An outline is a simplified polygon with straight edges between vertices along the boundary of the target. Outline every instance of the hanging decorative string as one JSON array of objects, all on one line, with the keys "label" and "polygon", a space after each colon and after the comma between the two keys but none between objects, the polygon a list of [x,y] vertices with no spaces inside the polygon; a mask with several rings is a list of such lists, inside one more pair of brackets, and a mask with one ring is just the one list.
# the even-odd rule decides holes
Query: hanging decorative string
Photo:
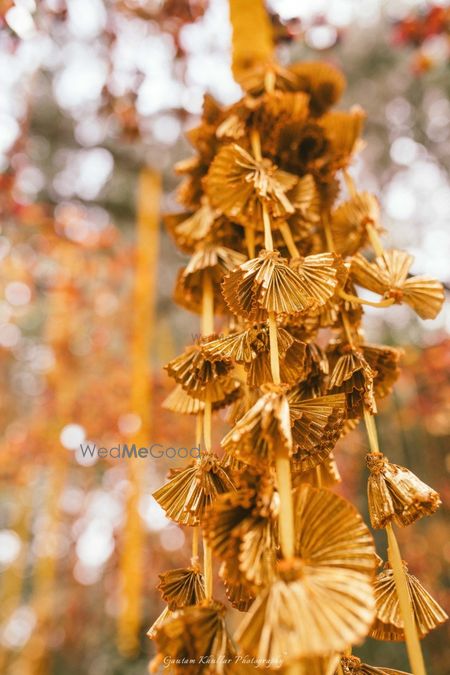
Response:
[{"label": "hanging decorative string", "polygon": [[[410,276],[411,256],[400,251],[384,251],[379,235],[382,231],[377,197],[357,190],[347,170],[360,147],[364,112],[357,106],[348,111],[332,111],[346,86],[343,75],[329,63],[309,62],[282,67],[276,63],[265,39],[267,26],[262,1],[230,0],[233,35],[234,73],[244,92],[239,102],[224,108],[206,96],[200,125],[187,134],[197,154],[176,167],[184,177],[178,196],[187,211],[167,217],[168,228],[179,248],[192,257],[176,281],[175,300],[184,307],[201,315],[202,338],[166,366],[177,386],[165,404],[175,412],[196,415],[203,430],[203,455],[196,463],[174,473],[154,495],[169,517],[194,529],[192,567],[162,573],[160,589],[169,606],[148,632],[158,647],[151,668],[154,673],[163,661],[172,673],[257,673],[256,665],[294,675],[398,672],[364,665],[350,651],[370,633],[379,639],[405,640],[413,675],[426,673],[418,638],[446,619],[444,612],[403,565],[391,522],[404,527],[439,508],[439,495],[406,469],[391,464],[380,451],[375,422],[377,400],[389,394],[399,373],[400,349],[365,343],[362,324],[364,304],[382,308],[404,302],[422,318],[435,318],[443,302],[443,287],[432,278]],[[372,526],[387,529],[389,590],[394,603],[389,612],[379,598],[383,580],[375,576],[379,562],[371,534],[352,505],[329,490],[339,478],[333,451],[338,439],[356,427],[360,420],[365,421],[369,443],[369,502]],[[246,613],[233,640],[228,633],[222,604],[213,599],[212,554],[220,561],[219,575],[231,605]],[[221,442],[222,452],[212,446],[212,417],[225,406],[231,428]],[[359,287],[377,293],[381,298],[375,302],[358,295]],[[198,532],[203,540],[203,575],[198,558]],[[214,311],[221,317],[222,334],[214,334]],[[252,50],[257,35],[266,47]]]}]

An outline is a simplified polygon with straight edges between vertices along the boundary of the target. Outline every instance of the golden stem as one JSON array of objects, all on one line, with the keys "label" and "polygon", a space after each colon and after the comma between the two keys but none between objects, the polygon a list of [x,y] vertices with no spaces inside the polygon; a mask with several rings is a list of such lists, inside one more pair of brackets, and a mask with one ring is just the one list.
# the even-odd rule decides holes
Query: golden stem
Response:
[{"label": "golden stem", "polygon": [[198,559],[199,551],[199,526],[195,526],[193,527],[192,538],[192,557],[193,561]]},{"label": "golden stem", "polygon": [[347,293],[343,290],[341,288],[338,292],[339,296],[345,300],[355,303],[380,308],[385,307],[389,307],[395,303],[395,298],[388,298],[384,300],[380,301],[370,301]]},{"label": "golden stem", "polygon": [[294,543],[295,541],[294,516],[293,512],[291,471],[289,454],[287,450],[278,450],[276,458],[276,470],[278,489],[280,500],[279,525],[281,549],[284,558],[286,559],[294,557],[295,547]]},{"label": "golden stem", "polygon": [[342,321],[345,333],[349,344],[352,349],[356,348],[355,347],[351,331],[351,328],[346,312],[342,311],[341,314]]},{"label": "golden stem", "polygon": [[255,232],[253,228],[247,226],[245,229],[245,233],[247,249],[249,258],[252,259],[255,257]]},{"label": "golden stem", "polygon": [[290,254],[292,258],[300,257],[300,253],[296,245],[290,228],[288,223],[284,221],[279,228],[287,247]]},{"label": "golden stem", "polygon": [[204,437],[205,451],[210,454],[212,447],[212,405],[209,394],[206,396],[203,420],[204,433],[203,434]]},{"label": "golden stem", "polygon": [[272,377],[274,384],[280,384],[281,380],[280,376],[279,357],[278,344],[277,325],[274,311],[269,313],[268,319],[269,329],[270,359]]},{"label": "golden stem", "polygon": [[388,556],[393,572],[404,628],[405,639],[408,656],[413,675],[426,675],[426,672],[422,652],[409,591],[406,573],[402,561],[400,552],[396,538],[391,524],[389,523],[386,528],[388,543]]},{"label": "golden stem", "polygon": [[203,540],[204,567],[205,592],[206,598],[208,600],[212,599],[213,581],[212,558],[212,551],[208,543],[204,537]]},{"label": "golden stem", "polygon": [[322,211],[322,223],[325,235],[326,243],[328,248],[330,252],[334,252],[334,244],[330,227],[329,222],[329,215],[326,211]]},{"label": "golden stem", "polygon": [[317,485],[319,488],[322,487],[322,481],[320,469],[320,465],[317,465],[315,468],[316,475],[317,481]]},{"label": "golden stem", "polygon": [[201,329],[202,335],[211,335],[214,331],[214,300],[212,279],[209,271],[205,270],[203,276],[203,285],[202,306]]},{"label": "golden stem", "polygon": [[368,223],[367,227],[367,231],[372,247],[375,252],[377,257],[382,257],[384,253],[384,249],[378,234],[374,226]]},{"label": "golden stem", "polygon": [[339,674],[337,675],[344,675],[342,667],[340,663],[340,661],[337,666],[337,671],[335,671]]},{"label": "golden stem", "polygon": [[265,203],[263,203],[262,208],[262,212],[264,228],[264,246],[267,251],[273,251],[273,240],[271,228],[270,217],[267,207]]},{"label": "golden stem", "polygon": [[374,417],[365,406],[364,409],[364,419],[371,452],[377,454],[381,454],[379,447],[378,438],[375,421]]},{"label": "golden stem", "polygon": [[254,156],[257,161],[261,161],[262,157],[261,149],[260,136],[258,130],[252,129],[250,138],[252,149]]},{"label": "golden stem", "polygon": [[352,199],[356,196],[357,192],[353,178],[349,173],[347,169],[343,169],[343,173],[347,188]]}]

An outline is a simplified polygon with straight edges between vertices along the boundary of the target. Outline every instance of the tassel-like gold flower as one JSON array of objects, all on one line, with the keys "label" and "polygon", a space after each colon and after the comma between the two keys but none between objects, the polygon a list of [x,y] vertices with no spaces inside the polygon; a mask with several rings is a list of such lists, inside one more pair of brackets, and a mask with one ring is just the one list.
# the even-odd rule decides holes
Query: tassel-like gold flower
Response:
[{"label": "tassel-like gold flower", "polygon": [[157,629],[155,635],[159,656],[167,659],[171,669],[170,672],[176,675],[200,675],[211,671],[211,662],[222,664],[228,659],[233,660],[234,652],[225,624],[224,617],[225,608],[218,602],[206,602],[199,606],[190,606],[172,613]]},{"label": "tassel-like gold flower", "polygon": [[184,352],[168,363],[165,367],[169,375],[191,396],[202,401],[209,400],[218,407],[227,405],[240,395],[240,382],[229,375],[234,367],[230,359],[210,354],[207,348],[208,341],[215,338],[211,336],[210,338],[202,338],[199,343],[188,347]]},{"label": "tassel-like gold flower", "polygon": [[426,515],[430,515],[436,511],[441,503],[438,493],[424,483],[408,469],[391,463],[380,453],[368,453],[367,458],[367,463],[370,473],[368,484],[368,492],[369,510],[372,526],[376,529],[384,528],[389,522],[393,521],[401,526],[406,526]]},{"label": "tassel-like gold flower", "polygon": [[379,203],[375,196],[370,193],[363,192],[357,194],[349,200],[340,204],[332,213],[330,224],[330,228],[333,240],[335,250],[344,257],[355,255],[367,242],[367,226],[370,225],[379,231],[379,224],[380,210]]},{"label": "tassel-like gold flower", "polygon": [[296,559],[279,562],[277,578],[270,586],[259,594],[239,628],[236,638],[242,652],[250,654],[257,658],[287,663],[306,657],[325,655],[332,651],[341,652],[348,645],[362,640],[373,620],[374,602],[372,583],[376,562],[372,537],[353,506],[333,493],[303,485],[296,491],[294,505],[297,528],[296,535]]},{"label": "tassel-like gold flower", "polygon": [[[370,631],[370,636],[376,639],[391,641],[404,641],[403,623],[392,569],[387,564],[384,569],[377,577],[374,583],[376,603],[376,619]],[[448,617],[446,613],[421,584],[417,578],[407,572],[406,564],[404,563],[408,587],[419,637],[422,638],[438,626],[446,621]]]},{"label": "tassel-like gold flower", "polygon": [[204,281],[205,274],[209,275],[213,286],[214,304],[216,313],[227,313],[227,308],[221,293],[221,284],[226,274],[233,270],[245,261],[245,256],[238,252],[217,244],[206,244],[199,247],[192,256],[187,266],[181,269],[177,278],[174,294],[174,299],[178,304],[195,313],[201,313]]},{"label": "tassel-like gold flower", "polygon": [[389,250],[384,252],[383,256],[377,258],[370,264],[360,253],[353,257],[351,265],[351,275],[356,283],[387,298],[392,298],[398,303],[404,302],[411,306],[422,319],[434,319],[439,312],[444,301],[444,292],[442,284],[431,277],[425,276],[409,276],[409,270],[413,261],[413,257],[405,252],[396,250]]},{"label": "tassel-like gold flower", "polygon": [[[329,387],[330,393],[341,392],[346,394],[349,413],[349,417],[358,417],[362,412],[362,406],[366,406],[373,414],[377,411],[374,393],[374,386],[373,384],[376,373],[369,365],[361,352],[355,349],[348,348],[344,348],[344,353],[335,360],[335,364],[330,377]],[[339,344],[337,354],[330,352],[329,357],[335,357],[339,352]]]},{"label": "tassel-like gold flower", "polygon": [[153,493],[154,498],[166,512],[167,516],[176,522],[183,525],[198,525],[201,521],[207,508],[218,495],[233,490],[234,486],[221,461],[214,454],[202,454],[200,461],[181,470],[174,471],[168,483]]},{"label": "tassel-like gold flower", "polygon": [[376,374],[373,383],[376,396],[383,398],[391,392],[394,384],[398,378],[400,373],[399,363],[403,350],[389,346],[368,344],[367,343],[362,346],[362,350],[364,357],[369,365]]},{"label": "tassel-like gold flower", "polygon": [[326,459],[340,436],[345,419],[346,401],[344,394],[339,394],[303,400],[298,399],[290,394],[288,398],[291,417],[293,421],[292,434],[294,443],[296,447],[292,458],[295,470],[306,471],[316,466]]},{"label": "tassel-like gold flower", "polygon": [[162,597],[167,604],[170,611],[174,611],[186,606],[199,604],[205,597],[204,580],[198,565],[193,565],[192,567],[169,570],[159,574],[160,582],[157,588],[160,590]]},{"label": "tassel-like gold flower", "polygon": [[330,64],[323,62],[302,62],[291,66],[290,71],[295,75],[295,87],[299,90],[304,91],[310,95],[310,105],[312,113],[316,115],[321,115],[340,99],[345,87],[345,79],[340,71]]},{"label": "tassel-like gold flower", "polygon": [[[375,667],[364,664],[357,656],[349,656],[347,657],[343,657],[340,661],[341,673],[344,675],[410,675],[410,674],[400,671],[388,668],[380,667]],[[340,673],[337,669],[335,675],[340,675]]]}]

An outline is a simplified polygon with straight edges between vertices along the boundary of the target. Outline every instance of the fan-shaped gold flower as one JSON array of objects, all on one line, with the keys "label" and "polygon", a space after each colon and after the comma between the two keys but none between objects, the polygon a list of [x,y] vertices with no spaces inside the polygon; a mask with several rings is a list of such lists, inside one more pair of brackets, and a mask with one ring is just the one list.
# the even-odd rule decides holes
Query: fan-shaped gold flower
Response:
[{"label": "fan-shaped gold flower", "polygon": [[330,349],[329,358],[334,360],[338,355],[330,377],[329,387],[330,393],[342,392],[346,394],[349,417],[352,418],[362,414],[362,405],[366,406],[373,414],[377,411],[375,402],[373,382],[376,374],[371,368],[360,351],[346,347],[344,349],[344,353],[338,356],[339,352],[342,346],[337,345],[334,351]]},{"label": "fan-shaped gold flower", "polygon": [[296,447],[292,460],[296,469],[302,471],[307,471],[324,461],[333,448],[339,437],[345,420],[346,403],[345,394],[339,394],[308,399],[300,400],[296,397],[294,389],[294,394],[290,393],[288,397],[291,418],[293,422],[292,433],[293,440]]},{"label": "fan-shaped gold flower", "polygon": [[[376,603],[376,620],[371,629],[370,636],[376,639],[391,641],[404,641],[403,621],[400,610],[393,572],[391,568],[387,566],[377,577],[374,583]],[[448,617],[445,612],[420,583],[416,577],[408,573],[404,564],[406,573],[409,592],[419,637],[422,638],[432,630],[446,621]]]},{"label": "fan-shaped gold flower", "polygon": [[216,313],[225,313],[227,309],[222,297],[220,285],[223,280],[225,274],[233,270],[245,261],[245,256],[236,251],[220,245],[212,244],[204,244],[198,248],[191,258],[187,266],[181,269],[177,278],[174,294],[175,301],[180,305],[193,312],[201,314],[204,284],[204,275],[208,274],[212,281],[214,297],[214,309]]},{"label": "fan-shaped gold flower", "polygon": [[291,260],[291,267],[296,270],[302,281],[305,294],[314,299],[315,306],[322,306],[332,297],[336,289],[338,282],[346,276],[346,271],[338,257],[332,253],[322,253],[302,258],[298,258]]},{"label": "fan-shaped gold flower", "polygon": [[365,245],[367,240],[367,225],[370,225],[376,229],[379,229],[379,221],[380,213],[379,202],[373,194],[366,192],[362,192],[357,194],[349,200],[339,205],[332,213],[330,223],[330,228],[335,250],[344,257],[348,256],[355,255],[359,249]]},{"label": "fan-shaped gold flower", "polygon": [[209,234],[213,227],[218,214],[212,209],[205,199],[202,204],[194,213],[185,214],[171,214],[165,215],[164,220],[166,227],[174,239],[178,247],[185,252],[192,253],[199,241],[203,239]]},{"label": "fan-shaped gold flower", "polygon": [[341,482],[341,478],[338,467],[332,452],[329,453],[321,463],[312,469],[305,471],[295,472],[295,468],[294,466],[293,481],[293,485],[296,487],[302,483],[307,483],[315,487],[331,487]]},{"label": "fan-shaped gold flower", "polygon": [[234,653],[224,620],[224,606],[217,602],[205,603],[200,606],[190,606],[175,612],[158,628],[155,635],[158,651],[162,658],[168,657],[170,661],[171,672],[177,675],[199,675],[210,671],[212,663],[222,663],[229,658],[233,659]]},{"label": "fan-shaped gold flower", "polygon": [[316,62],[304,62],[292,65],[289,70],[294,74],[296,81],[296,89],[307,92],[310,96],[310,107],[313,114],[317,115],[321,115],[331,106],[339,100],[345,87],[345,79],[341,72],[331,65],[324,62]]},{"label": "fan-shaped gold flower", "polygon": [[381,398],[387,396],[392,390],[394,384],[398,378],[400,373],[399,362],[403,352],[402,350],[391,346],[368,344],[367,343],[362,346],[362,350],[364,357],[369,365],[376,374],[373,382],[374,386],[375,394]]},{"label": "fan-shaped gold flower", "polygon": [[[377,667],[373,667],[363,663],[361,661],[357,656],[349,656],[347,657],[343,657],[340,661],[341,673],[344,675],[411,675],[402,671],[394,670],[389,668]],[[341,675],[338,669],[334,675]]]},{"label": "fan-shaped gold flower", "polygon": [[223,439],[222,444],[226,452],[232,454],[245,463],[252,465],[261,470],[266,470],[275,456],[275,452],[283,448],[290,453],[292,452],[292,441],[291,424],[288,399],[285,394],[285,388],[274,385],[264,385],[263,390],[267,391],[258,400],[247,413],[243,416]]},{"label": "fan-shaped gold flower", "polygon": [[198,524],[203,518],[206,509],[214,500],[220,494],[234,490],[234,486],[221,461],[214,454],[203,454],[200,461],[181,470],[176,471],[167,484],[157,490],[153,495],[156,500],[165,511],[168,517],[180,524],[193,526]]},{"label": "fan-shaped gold flower", "polygon": [[219,577],[223,580],[226,595],[233,608],[246,613],[254,600],[255,596],[251,586],[245,579],[240,570],[232,560],[224,560],[219,571]]},{"label": "fan-shaped gold flower", "polygon": [[239,382],[228,375],[233,367],[231,360],[214,356],[207,351],[208,338],[204,338],[198,344],[189,346],[184,352],[168,363],[165,367],[169,375],[175,379],[191,397],[204,401],[208,399],[214,404],[227,405],[239,395]]},{"label": "fan-shaped gold flower", "polygon": [[393,250],[384,251],[383,256],[377,258],[370,264],[360,253],[353,257],[351,265],[351,275],[356,283],[387,298],[392,298],[398,303],[404,302],[411,306],[422,319],[432,319],[436,317],[442,306],[444,299],[444,293],[442,285],[437,280],[427,276],[413,276],[408,278],[409,270],[413,261],[413,257],[403,251]]},{"label": "fan-shaped gold flower", "polygon": [[197,604],[205,598],[204,579],[197,565],[186,568],[180,568],[167,571],[159,574],[160,582],[157,588],[160,590],[162,597],[168,605],[170,611],[174,611],[183,607]]},{"label": "fan-shaped gold flower", "polygon": [[204,409],[204,402],[191,396],[178,384],[164,400],[162,404],[162,407],[171,411],[179,414],[196,415]]},{"label": "fan-shaped gold flower", "polygon": [[283,217],[294,212],[294,208],[286,194],[297,183],[297,177],[279,169],[267,158],[258,160],[237,144],[231,144],[223,147],[217,154],[204,181],[205,190],[213,207],[238,222],[254,227],[262,227],[261,206],[264,202],[274,217]]},{"label": "fan-shaped gold flower", "polygon": [[375,553],[370,533],[353,506],[333,493],[304,485],[295,492],[296,536],[296,553],[300,558],[280,563],[277,581],[259,594],[239,629],[236,638],[242,651],[258,658],[277,660],[286,663],[309,656],[324,655],[333,651],[342,651],[347,645],[360,641],[365,635],[373,620],[374,604],[372,581],[375,565]]},{"label": "fan-shaped gold flower", "polygon": [[368,492],[369,510],[372,526],[377,529],[383,528],[393,520],[400,526],[406,526],[426,515],[430,515],[436,511],[441,503],[438,493],[424,483],[408,469],[391,463],[380,453],[369,453],[367,457],[367,463],[370,473],[368,484]]},{"label": "fan-shaped gold flower", "polygon": [[303,269],[301,274],[290,267],[285,259],[281,257],[278,251],[270,251],[262,250],[257,258],[248,261],[226,276],[223,285],[223,295],[232,313],[251,320],[263,320],[269,311],[279,315],[292,315],[320,303],[317,286],[311,284]]}]

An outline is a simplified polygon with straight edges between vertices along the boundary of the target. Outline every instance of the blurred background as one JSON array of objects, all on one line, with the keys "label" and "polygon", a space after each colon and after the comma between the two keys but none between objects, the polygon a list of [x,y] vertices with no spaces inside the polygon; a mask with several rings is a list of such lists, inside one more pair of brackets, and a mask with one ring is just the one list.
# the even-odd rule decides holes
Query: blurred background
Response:
[{"label": "blurred background", "polygon": [[[184,260],[163,231],[159,213],[176,210],[174,162],[193,154],[182,134],[196,123],[206,91],[225,104],[241,96],[230,70],[230,33],[227,0],[0,0],[0,378],[0,672],[10,675],[112,675],[144,673],[153,648],[145,632],[164,607],[155,588],[158,571],[188,563],[189,533],[168,521],[150,493],[163,482],[168,469],[187,462],[178,458],[120,460],[83,457],[80,443],[111,447],[131,440],[177,448],[194,446],[194,420],[176,418],[160,406],[171,387],[161,367],[198,333],[197,318],[173,304],[171,294],[176,272]],[[280,62],[324,58],[340,66],[349,80],[343,106],[359,103],[367,110],[366,146],[351,170],[360,188],[376,192],[381,201],[387,244],[407,249],[416,257],[412,273],[431,274],[450,284],[450,4],[412,1],[354,0],[272,0],[268,1]],[[392,461],[407,466],[441,493],[444,504],[436,516],[397,533],[408,567],[448,611],[450,544],[443,511],[449,500],[450,372],[450,312],[448,306],[433,323],[419,320],[406,307],[367,310],[365,326],[369,340],[404,346],[403,372],[392,397],[383,404],[378,423],[382,444]],[[343,479],[341,490],[366,515],[365,435],[358,429],[339,444],[336,455]],[[407,669],[404,645],[369,641],[356,652],[371,663]],[[445,675],[450,660],[446,625],[423,640],[430,675]],[[380,555],[384,555],[384,536],[377,537]]]}]

